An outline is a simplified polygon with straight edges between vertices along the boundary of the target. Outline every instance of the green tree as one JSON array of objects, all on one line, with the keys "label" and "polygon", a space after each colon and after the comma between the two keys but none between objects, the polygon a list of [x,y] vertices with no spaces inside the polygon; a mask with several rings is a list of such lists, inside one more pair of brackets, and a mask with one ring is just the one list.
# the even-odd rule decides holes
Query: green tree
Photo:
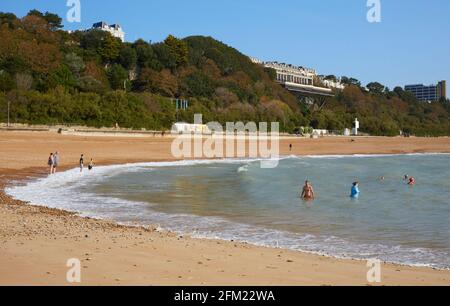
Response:
[{"label": "green tree", "polygon": [[43,19],[44,18],[44,14],[38,10],[34,9],[32,10],[30,10],[27,15],[28,16],[35,16]]},{"label": "green tree", "polygon": [[48,83],[49,83],[47,87],[54,88],[58,86],[59,85],[67,88],[74,87],[77,85],[76,80],[72,72],[66,65],[62,65],[58,70],[51,74]]},{"label": "green tree", "polygon": [[119,58],[119,62],[125,69],[130,70],[134,68],[137,62],[137,54],[135,50],[135,49],[130,46],[126,46],[120,50]]},{"label": "green tree", "polygon": [[154,51],[157,58],[158,63],[154,69],[157,70],[161,70],[165,68],[167,69],[174,70],[177,68],[177,60],[174,54],[173,54],[168,46],[162,43],[160,43],[152,46],[153,51]]},{"label": "green tree", "polygon": [[271,68],[265,68],[264,70],[272,81],[275,81],[277,77],[277,73],[275,69]]},{"label": "green tree", "polygon": [[10,27],[9,28],[13,29],[18,19],[17,19],[16,15],[15,15],[11,13],[6,13],[0,12],[0,25],[6,24]]},{"label": "green tree", "polygon": [[367,89],[372,93],[378,95],[382,95],[385,91],[386,87],[378,82],[372,82],[366,85]]},{"label": "green tree", "polygon": [[29,12],[27,16],[35,16],[44,19],[52,30],[57,30],[63,28],[62,22],[62,18],[55,14],[48,12],[47,11],[44,15],[43,13],[35,9],[30,11]]},{"label": "green tree", "polygon": [[345,85],[349,86],[353,85],[354,86],[361,87],[361,82],[358,80],[354,78],[348,78],[350,77],[343,76],[341,79],[341,83],[345,84]]},{"label": "green tree", "polygon": [[62,18],[57,15],[58,14],[54,14],[47,12],[46,12],[44,16],[44,19],[47,21],[51,28],[55,30],[63,28],[62,22]]},{"label": "green tree", "polygon": [[188,55],[189,51],[187,43],[177,38],[172,35],[169,35],[164,42],[164,43],[169,49],[171,53],[174,57],[176,62],[176,66],[178,67],[184,65],[188,62]]},{"label": "green tree", "polygon": [[101,48],[99,53],[102,57],[103,61],[106,63],[111,63],[115,61],[119,57],[120,53],[121,44],[120,40],[116,38],[111,35],[107,35],[105,39],[102,42]]},{"label": "green tree", "polygon": [[215,91],[215,87],[211,79],[206,75],[201,72],[196,72],[188,76],[187,76],[183,83],[184,87],[184,91],[187,96],[194,97],[200,97],[211,98]]},{"label": "green tree", "polygon": [[107,73],[110,84],[112,89],[117,90],[121,89],[125,89],[126,82],[128,79],[128,73],[122,66],[118,64],[114,64],[109,68]]},{"label": "green tree", "polygon": [[79,76],[85,68],[86,66],[84,62],[82,57],[78,56],[76,53],[72,52],[65,55],[65,62],[74,75]]},{"label": "green tree", "polygon": [[74,35],[80,35],[80,45],[82,49],[94,51],[96,52],[102,48],[103,42],[110,34],[104,31],[98,29],[94,29],[87,32],[78,32]]},{"label": "green tree", "polygon": [[12,90],[14,87],[14,82],[10,74],[2,70],[0,70],[0,92],[6,92]]},{"label": "green tree", "polygon": [[144,68],[151,68],[157,70],[154,66],[155,62],[157,62],[157,58],[155,53],[151,45],[144,41],[145,40],[139,39],[141,40],[138,40],[132,45],[136,52],[137,58],[137,63],[140,67]]}]

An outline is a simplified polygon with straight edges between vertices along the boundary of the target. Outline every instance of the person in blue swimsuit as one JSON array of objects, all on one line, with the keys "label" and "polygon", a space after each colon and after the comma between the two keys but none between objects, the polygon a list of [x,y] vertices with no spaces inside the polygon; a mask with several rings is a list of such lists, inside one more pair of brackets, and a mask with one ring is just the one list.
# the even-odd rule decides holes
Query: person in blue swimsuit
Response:
[{"label": "person in blue swimsuit", "polygon": [[355,199],[359,197],[360,193],[359,186],[359,182],[354,182],[351,191],[351,198],[354,198]]}]

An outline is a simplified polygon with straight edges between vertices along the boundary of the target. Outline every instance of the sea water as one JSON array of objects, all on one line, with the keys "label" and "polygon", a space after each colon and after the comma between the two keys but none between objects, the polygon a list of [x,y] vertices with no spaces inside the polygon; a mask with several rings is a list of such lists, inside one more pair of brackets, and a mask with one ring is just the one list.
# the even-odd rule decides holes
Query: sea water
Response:
[{"label": "sea water", "polygon": [[[262,169],[258,160],[187,161],[168,163],[149,163],[102,167],[80,174],[78,169],[8,188],[7,192],[16,198],[38,204],[77,212],[84,216],[103,218],[127,224],[156,225],[163,229],[199,237],[240,241],[258,245],[303,251],[343,258],[367,259],[374,258],[401,264],[449,269],[450,262],[450,155],[442,154],[417,155],[331,156],[290,157],[281,160],[276,169]],[[309,180],[314,188],[317,199],[308,202],[301,200],[299,195],[305,180]],[[361,193],[359,199],[350,199],[351,185],[359,180]],[[418,184],[409,187],[403,180],[405,174],[416,178]]]}]

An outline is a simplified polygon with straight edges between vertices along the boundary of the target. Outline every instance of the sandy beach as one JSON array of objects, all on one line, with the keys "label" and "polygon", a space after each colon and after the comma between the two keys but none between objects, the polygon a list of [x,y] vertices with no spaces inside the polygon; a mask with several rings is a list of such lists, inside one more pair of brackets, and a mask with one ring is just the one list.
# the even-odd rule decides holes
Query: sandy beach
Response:
[{"label": "sandy beach", "polygon": [[[79,258],[82,263],[82,285],[368,285],[366,277],[368,269],[364,261],[341,260],[285,250],[265,248],[232,242],[194,239],[157,231],[153,229],[124,227],[111,222],[83,218],[67,212],[35,206],[11,199],[1,191],[6,185],[47,175],[46,163],[49,152],[59,151],[61,155],[61,171],[76,167],[80,154],[84,153],[87,159],[93,157],[97,165],[174,160],[170,151],[172,138],[138,138],[67,136],[44,132],[0,132],[0,285],[70,285],[66,280],[66,261],[71,258]],[[281,155],[373,154],[431,153],[450,153],[450,138],[369,138],[331,138],[314,139],[291,138],[281,140]],[[450,271],[441,271],[430,269],[383,264],[381,285],[450,285]],[[289,151],[289,144],[293,144],[293,150]]]}]

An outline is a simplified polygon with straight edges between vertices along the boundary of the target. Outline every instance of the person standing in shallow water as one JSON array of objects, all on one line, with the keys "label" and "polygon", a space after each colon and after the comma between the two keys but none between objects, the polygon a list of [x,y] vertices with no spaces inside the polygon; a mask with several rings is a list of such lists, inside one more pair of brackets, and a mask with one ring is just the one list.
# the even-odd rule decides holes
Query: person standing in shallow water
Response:
[{"label": "person standing in shallow water", "polygon": [[308,181],[306,181],[301,194],[301,198],[304,200],[308,201],[313,200],[315,199],[315,195],[314,190],[310,182]]},{"label": "person standing in shallow water", "polygon": [[353,199],[359,198],[360,193],[359,186],[359,182],[354,182],[351,190],[351,198],[355,198]]},{"label": "person standing in shallow water", "polygon": [[50,169],[49,171],[51,175],[52,173],[53,175],[54,159],[53,153],[50,153],[50,157],[49,155],[48,161],[47,163]]},{"label": "person standing in shallow water", "polygon": [[53,173],[54,175],[57,171],[57,169],[59,165],[60,160],[59,153],[58,151],[54,153],[53,158]]},{"label": "person standing in shallow water", "polygon": [[79,161],[80,172],[82,172],[84,168],[84,154],[82,154]]}]

